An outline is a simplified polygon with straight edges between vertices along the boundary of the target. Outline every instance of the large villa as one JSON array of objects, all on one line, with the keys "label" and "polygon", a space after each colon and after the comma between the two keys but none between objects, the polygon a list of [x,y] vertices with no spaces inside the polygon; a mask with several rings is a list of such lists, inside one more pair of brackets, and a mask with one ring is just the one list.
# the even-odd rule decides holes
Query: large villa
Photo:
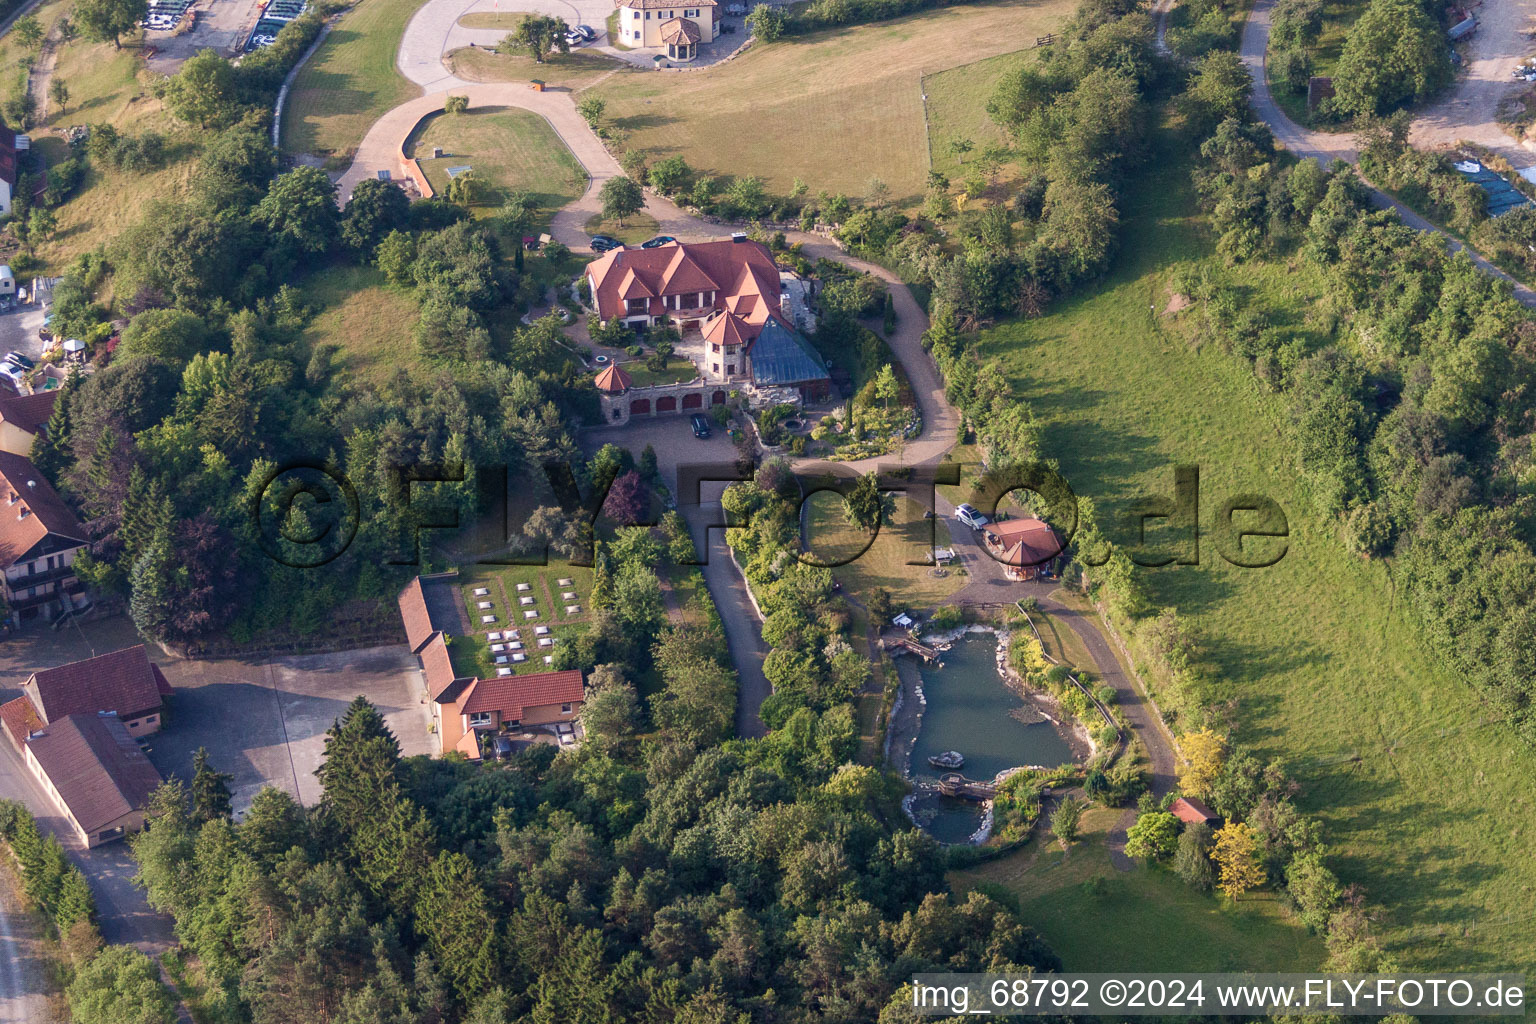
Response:
[{"label": "large villa", "polygon": [[[678,351],[698,366],[702,385],[726,385],[757,390],[793,390],[801,400],[816,401],[827,397],[830,382],[827,368],[812,344],[794,328],[784,310],[782,275],[766,246],[741,236],[699,243],[673,243],[650,249],[623,248],[611,251],[585,268],[591,302],[604,324],[617,320],[639,331],[663,321],[673,323],[682,334]],[[605,420],[622,422],[630,415],[648,415],[699,407],[698,399],[679,405],[677,399],[691,396],[631,395],[627,406],[615,400],[632,392],[632,381],[613,366],[599,376],[598,386],[605,399]]]}]

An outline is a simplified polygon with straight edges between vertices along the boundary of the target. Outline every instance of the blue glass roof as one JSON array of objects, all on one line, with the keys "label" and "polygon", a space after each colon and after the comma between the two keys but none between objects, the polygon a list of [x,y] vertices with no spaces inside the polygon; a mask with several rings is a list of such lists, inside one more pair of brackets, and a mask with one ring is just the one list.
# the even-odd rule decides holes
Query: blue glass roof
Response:
[{"label": "blue glass roof", "polygon": [[753,378],[757,384],[766,386],[787,385],[829,378],[825,364],[806,339],[774,317],[770,315],[749,351]]},{"label": "blue glass roof", "polygon": [[1482,188],[1488,194],[1487,205],[1488,214],[1495,217],[1519,207],[1531,204],[1531,200],[1517,189],[1504,177],[1484,167],[1475,173],[1461,172],[1467,177]]}]

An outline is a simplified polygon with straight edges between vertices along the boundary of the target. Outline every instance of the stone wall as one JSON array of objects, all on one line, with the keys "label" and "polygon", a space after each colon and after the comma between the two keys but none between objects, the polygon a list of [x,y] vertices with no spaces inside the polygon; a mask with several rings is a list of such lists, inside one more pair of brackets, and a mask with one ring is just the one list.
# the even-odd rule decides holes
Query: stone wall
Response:
[{"label": "stone wall", "polygon": [[687,383],[658,385],[647,387],[632,388],[620,395],[600,395],[603,426],[622,426],[634,419],[652,419],[657,417],[707,412],[714,406],[726,404],[731,387],[730,383],[697,380]]}]

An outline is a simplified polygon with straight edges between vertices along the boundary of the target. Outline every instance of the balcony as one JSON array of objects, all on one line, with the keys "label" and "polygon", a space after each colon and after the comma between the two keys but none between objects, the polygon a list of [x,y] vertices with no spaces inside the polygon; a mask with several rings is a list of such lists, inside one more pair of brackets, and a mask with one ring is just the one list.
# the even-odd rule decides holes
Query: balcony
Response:
[{"label": "balcony", "polygon": [[22,589],[76,575],[72,563],[51,569],[31,572],[16,577],[6,576],[6,584],[13,590]]}]

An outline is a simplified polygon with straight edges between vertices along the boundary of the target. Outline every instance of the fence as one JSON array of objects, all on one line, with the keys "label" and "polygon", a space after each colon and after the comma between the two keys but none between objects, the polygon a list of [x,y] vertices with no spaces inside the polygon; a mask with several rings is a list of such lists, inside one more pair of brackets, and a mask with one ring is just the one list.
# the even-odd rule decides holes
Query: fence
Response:
[{"label": "fence", "polygon": [[[1081,682],[1077,676],[1069,671],[1067,677],[1099,711],[1107,725],[1115,729],[1117,738],[1115,748],[1111,753],[1118,753],[1126,741],[1126,734],[1105,704]],[[1061,664],[1045,650],[1042,638],[1032,618],[1020,601],[1017,605],[1019,611],[1023,614],[1041,648],[1042,655],[1055,666]]]}]

